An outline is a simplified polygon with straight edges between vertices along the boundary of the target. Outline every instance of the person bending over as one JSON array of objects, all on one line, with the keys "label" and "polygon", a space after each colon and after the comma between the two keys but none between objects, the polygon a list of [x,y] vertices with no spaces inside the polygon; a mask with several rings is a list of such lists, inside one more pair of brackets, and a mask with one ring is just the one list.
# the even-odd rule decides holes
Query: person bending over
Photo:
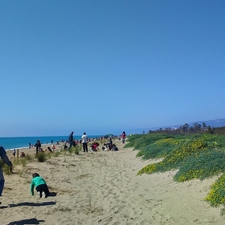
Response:
[{"label": "person bending over", "polygon": [[37,192],[36,197],[39,198],[45,198],[49,196],[49,190],[47,185],[45,181],[38,173],[34,173],[33,175],[32,173],[32,177],[33,177],[30,185],[30,189],[31,195],[34,195],[34,189],[35,187]]}]

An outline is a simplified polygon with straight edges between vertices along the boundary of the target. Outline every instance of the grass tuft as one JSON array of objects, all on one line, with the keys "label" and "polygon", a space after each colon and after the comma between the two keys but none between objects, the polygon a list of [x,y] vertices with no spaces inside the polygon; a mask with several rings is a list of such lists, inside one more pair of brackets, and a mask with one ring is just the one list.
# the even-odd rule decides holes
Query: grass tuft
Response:
[{"label": "grass tuft", "polygon": [[38,162],[45,162],[47,159],[46,153],[39,153],[36,155]]}]

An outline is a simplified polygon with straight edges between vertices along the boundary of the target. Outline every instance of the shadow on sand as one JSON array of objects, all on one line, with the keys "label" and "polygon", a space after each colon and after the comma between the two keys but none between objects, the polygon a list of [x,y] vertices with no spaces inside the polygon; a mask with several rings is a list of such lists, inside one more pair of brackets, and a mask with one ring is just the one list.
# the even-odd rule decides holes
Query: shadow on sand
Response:
[{"label": "shadow on sand", "polygon": [[32,219],[27,219],[23,220],[15,221],[9,223],[6,225],[20,225],[35,224],[40,224],[40,222],[44,222],[44,220],[38,220],[35,218],[30,218]]},{"label": "shadow on sand", "polygon": [[[55,205],[56,203],[57,202],[50,201],[48,202],[42,202],[38,203],[30,202],[23,202],[16,204],[10,204],[7,206],[0,206],[0,209],[2,209],[10,207],[28,206],[37,207],[44,206]],[[44,220],[38,220],[35,218],[30,218],[32,219],[27,219],[23,220],[15,221],[9,223],[6,225],[19,225],[36,224],[40,224],[40,222],[44,222]],[[57,195],[57,193],[53,192],[52,191],[49,195],[49,197],[53,197]]]},{"label": "shadow on sand", "polygon": [[[31,202],[24,202],[16,204],[10,204],[7,206],[0,206],[0,209],[2,209],[10,207],[26,206],[42,206],[51,205],[55,205],[56,203],[52,201],[48,202],[35,203]],[[58,194],[56,192],[50,192],[48,197],[54,197]]]},{"label": "shadow on sand", "polygon": [[9,207],[13,207],[24,206],[30,206],[34,207],[35,206],[39,207],[40,206],[54,205],[57,203],[52,201],[50,202],[42,202],[38,203],[30,202],[24,202],[16,204],[9,204]]},{"label": "shadow on sand", "polygon": [[57,192],[50,192],[48,197],[55,197],[57,194]]}]

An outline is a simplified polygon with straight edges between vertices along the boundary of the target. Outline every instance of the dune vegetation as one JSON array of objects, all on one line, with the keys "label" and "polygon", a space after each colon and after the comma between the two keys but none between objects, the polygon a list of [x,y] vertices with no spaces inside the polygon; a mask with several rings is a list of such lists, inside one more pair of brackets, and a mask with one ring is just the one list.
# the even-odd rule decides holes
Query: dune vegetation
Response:
[{"label": "dune vegetation", "polygon": [[169,132],[151,132],[147,134],[129,136],[128,141],[125,147],[132,147],[136,150],[138,150],[137,157],[141,157],[143,160],[152,159],[161,159],[159,162],[147,165],[136,174],[140,175],[144,173],[148,174],[173,170],[177,171],[173,178],[175,182],[183,182],[195,179],[203,180],[214,176],[218,176],[216,182],[212,185],[208,194],[204,199],[209,202],[211,206],[215,207],[222,206],[221,214],[224,214],[225,210],[225,135],[222,131],[218,134],[205,132],[197,133],[186,133],[180,134]]}]

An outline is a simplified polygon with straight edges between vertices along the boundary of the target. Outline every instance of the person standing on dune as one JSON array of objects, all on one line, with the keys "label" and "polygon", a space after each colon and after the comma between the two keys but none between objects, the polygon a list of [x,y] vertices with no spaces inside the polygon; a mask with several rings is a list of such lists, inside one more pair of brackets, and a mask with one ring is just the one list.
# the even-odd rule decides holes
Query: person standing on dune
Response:
[{"label": "person standing on dune", "polygon": [[69,147],[68,149],[69,151],[72,146],[74,141],[73,136],[74,132],[72,131],[69,136],[68,140],[69,144]]},{"label": "person standing on dune", "polygon": [[35,143],[36,151],[36,155],[40,152],[41,148],[41,144],[40,140],[37,140],[36,145]]},{"label": "person standing on dune", "polygon": [[86,134],[86,132],[84,132],[81,138],[83,147],[83,151],[86,152],[88,152],[88,147],[87,146],[88,142],[88,138]]},{"label": "person standing on dune", "polygon": [[123,145],[125,143],[126,135],[125,131],[123,131],[121,136],[122,140]]}]

